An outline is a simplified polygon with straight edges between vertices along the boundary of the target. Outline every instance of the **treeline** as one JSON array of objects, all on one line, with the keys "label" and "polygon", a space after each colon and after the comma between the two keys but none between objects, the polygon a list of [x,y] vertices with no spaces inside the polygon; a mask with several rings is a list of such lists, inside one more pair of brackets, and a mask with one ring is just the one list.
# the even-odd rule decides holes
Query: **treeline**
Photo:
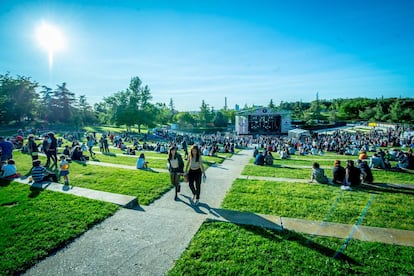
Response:
[{"label": "treeline", "polygon": [[[21,76],[13,77],[8,73],[0,76],[0,124],[5,125],[17,123],[31,124],[54,123],[70,124],[79,127],[87,125],[108,124],[123,125],[141,128],[141,126],[151,127],[173,123],[178,125],[182,128],[203,127],[226,127],[229,123],[234,123],[236,113],[234,109],[220,109],[216,110],[203,101],[198,112],[180,112],[175,109],[173,99],[170,99],[169,103],[153,103],[150,88],[142,83],[139,77],[133,77],[125,90],[117,92],[91,107],[84,95],[78,97],[68,87],[65,82],[53,89],[47,86],[43,86],[27,77]],[[309,103],[299,102],[282,102],[276,107],[271,99],[267,107],[279,111],[291,111],[292,119],[303,121],[312,124],[324,122],[351,121],[368,121],[413,124],[414,120],[414,98],[384,98],[378,99],[356,98],[354,99],[316,100]],[[256,106],[246,106],[242,109],[254,109]]]}]

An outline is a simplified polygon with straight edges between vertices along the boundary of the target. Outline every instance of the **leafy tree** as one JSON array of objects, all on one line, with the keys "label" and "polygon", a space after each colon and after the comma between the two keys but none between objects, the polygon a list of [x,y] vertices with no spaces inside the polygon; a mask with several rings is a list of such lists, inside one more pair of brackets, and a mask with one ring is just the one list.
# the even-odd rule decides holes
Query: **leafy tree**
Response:
[{"label": "leafy tree", "polygon": [[156,121],[162,125],[166,125],[170,122],[172,122],[172,113],[170,107],[167,107],[165,103],[156,103],[155,107],[157,111],[156,112]]},{"label": "leafy tree", "polygon": [[142,86],[142,81],[137,77],[133,77],[130,82],[129,88],[125,91],[121,91],[116,93],[112,96],[104,98],[105,103],[111,110],[111,115],[110,121],[118,125],[126,125],[128,129],[134,125],[138,125],[138,131],[141,132],[141,126],[145,125],[149,127],[156,125],[156,115],[159,113],[157,109],[150,101],[152,97],[148,86]]},{"label": "leafy tree", "polygon": [[13,121],[20,122],[23,118],[32,119],[35,112],[35,102],[37,98],[36,89],[38,87],[38,83],[31,81],[30,78],[21,76],[14,78],[8,74],[0,75],[0,122],[4,123]]},{"label": "leafy tree", "polygon": [[293,112],[292,116],[294,119],[301,120],[304,118],[304,109],[301,101],[299,102],[295,102],[293,108]]},{"label": "leafy tree", "polygon": [[270,99],[270,101],[268,105],[268,108],[273,109],[275,108],[275,106],[273,102],[273,99]]},{"label": "leafy tree", "polygon": [[74,117],[78,126],[84,126],[90,124],[94,124],[94,123],[98,122],[97,117],[93,111],[92,108],[89,103],[88,103],[85,95],[81,95],[78,100],[76,108],[78,112],[77,111]]},{"label": "leafy tree", "polygon": [[54,94],[53,89],[43,85],[41,90],[40,93],[41,95],[40,100],[39,117],[44,120],[48,121],[50,116],[54,117],[53,116],[53,112],[52,108],[53,104],[53,96]]},{"label": "leafy tree", "polygon": [[227,122],[235,123],[235,121],[236,111],[233,109],[223,109],[225,108],[221,109],[220,111],[226,119]]},{"label": "leafy tree", "polygon": [[206,125],[212,121],[212,116],[213,116],[209,109],[208,103],[207,105],[203,99],[200,107],[199,118],[200,124],[205,127]]},{"label": "leafy tree", "polygon": [[226,127],[228,123],[228,119],[224,116],[222,112],[218,111],[219,112],[216,112],[213,120],[214,126],[219,127]]},{"label": "leafy tree", "polygon": [[63,82],[62,85],[57,85],[57,89],[54,92],[54,98],[55,96],[53,110],[54,108],[54,115],[57,120],[58,121],[66,123],[70,123],[71,121],[72,116],[73,112],[73,104],[76,102],[75,93],[71,92],[67,87],[65,82]]},{"label": "leafy tree", "polygon": [[176,120],[180,127],[181,128],[193,127],[196,123],[196,119],[188,112],[180,112],[176,114]]},{"label": "leafy tree", "polygon": [[398,99],[396,100],[390,104],[389,109],[389,121],[392,122],[397,122],[401,121],[403,113],[402,110],[403,112],[402,104],[400,99]]}]

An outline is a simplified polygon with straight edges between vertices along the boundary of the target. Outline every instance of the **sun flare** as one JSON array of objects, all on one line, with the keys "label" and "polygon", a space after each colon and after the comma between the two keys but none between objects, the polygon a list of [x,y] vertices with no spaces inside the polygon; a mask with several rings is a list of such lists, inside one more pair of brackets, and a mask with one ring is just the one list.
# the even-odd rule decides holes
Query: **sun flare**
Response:
[{"label": "sun flare", "polygon": [[53,64],[53,57],[55,52],[64,49],[65,44],[65,40],[63,35],[61,31],[57,27],[47,23],[43,22],[36,28],[36,38],[38,43],[40,47],[46,50],[48,54],[49,63],[49,67],[52,68]]}]

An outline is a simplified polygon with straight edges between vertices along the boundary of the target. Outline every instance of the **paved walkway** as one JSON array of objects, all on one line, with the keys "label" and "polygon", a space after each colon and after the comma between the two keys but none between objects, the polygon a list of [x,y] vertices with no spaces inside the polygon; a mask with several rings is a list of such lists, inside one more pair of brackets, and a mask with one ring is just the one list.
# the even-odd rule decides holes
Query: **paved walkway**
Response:
[{"label": "paved walkway", "polygon": [[182,185],[182,193],[177,201],[173,201],[174,193],[173,189],[149,206],[140,206],[130,209],[123,208],[100,224],[95,226],[66,247],[47,258],[26,272],[27,275],[165,275],[186,248],[201,225],[207,219],[229,221],[233,223],[257,225],[274,229],[285,229],[314,235],[331,236],[342,238],[351,238],[410,246],[414,246],[414,231],[357,226],[295,219],[225,210],[219,208],[224,197],[233,182],[239,175],[252,156],[250,151],[244,150],[239,154],[225,160],[223,164],[210,167],[207,171],[207,181],[202,186],[201,201],[199,205],[195,206],[190,203],[191,193],[187,185]]}]

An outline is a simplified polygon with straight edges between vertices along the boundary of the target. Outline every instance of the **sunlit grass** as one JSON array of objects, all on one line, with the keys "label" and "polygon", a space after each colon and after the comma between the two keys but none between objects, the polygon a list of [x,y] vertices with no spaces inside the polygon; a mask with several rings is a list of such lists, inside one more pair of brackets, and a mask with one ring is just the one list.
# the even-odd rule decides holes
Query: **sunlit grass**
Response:
[{"label": "sunlit grass", "polygon": [[29,267],[58,248],[63,246],[95,224],[113,214],[119,207],[113,204],[55,192],[39,190],[19,183],[12,182],[6,186],[0,187],[0,251],[1,255],[0,270],[0,275],[12,275]]},{"label": "sunlit grass", "polygon": [[[267,165],[263,166],[254,165],[251,159],[250,163],[243,168],[242,175],[259,176],[281,178],[308,179],[310,179],[311,172],[311,168],[313,161],[311,160],[307,163],[301,161],[301,163],[291,162],[276,162],[271,166]],[[372,171],[374,178],[374,183],[406,184],[414,184],[414,175],[410,173],[396,171],[386,170],[373,169]],[[328,177],[332,178],[332,171],[333,165],[329,166],[324,165],[320,166],[325,169],[325,173]]]},{"label": "sunlit grass", "polygon": [[[327,185],[268,181],[237,179],[233,184],[222,204],[222,208],[242,211],[288,217],[348,224],[356,224],[367,204],[371,200],[368,211],[365,215],[362,225],[380,227],[414,230],[414,203],[412,199],[414,192],[406,191],[388,191],[380,192],[367,189],[355,189],[351,192],[341,190],[337,186]],[[372,194],[376,195],[371,199]]]},{"label": "sunlit grass", "polygon": [[410,275],[414,269],[412,258],[414,251],[413,247],[407,247],[352,240],[338,258],[333,258],[343,244],[343,240],[334,238],[314,237],[289,231],[276,231],[250,226],[240,226],[229,223],[215,222],[209,222],[203,224],[187,249],[168,274],[173,275],[347,275],[351,274],[370,275]]}]

